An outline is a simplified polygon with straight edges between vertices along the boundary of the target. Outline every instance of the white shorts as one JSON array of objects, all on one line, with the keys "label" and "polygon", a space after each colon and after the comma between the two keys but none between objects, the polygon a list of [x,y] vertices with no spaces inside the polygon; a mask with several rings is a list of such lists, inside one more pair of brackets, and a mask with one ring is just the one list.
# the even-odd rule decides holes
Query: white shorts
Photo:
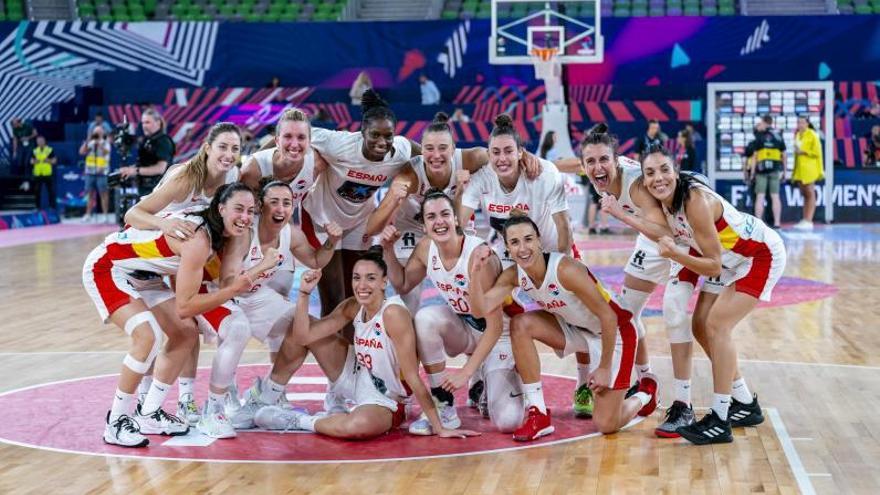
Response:
[{"label": "white shorts", "polygon": [[120,308],[128,304],[135,299],[141,299],[148,308],[152,308],[175,297],[174,293],[159,274],[143,272],[129,273],[113,265],[104,245],[102,245],[95,248],[88,256],[83,267],[83,285],[96,307],[102,322],[108,323],[110,315]]},{"label": "white shorts", "polygon": [[657,244],[640,233],[636,240],[636,245],[634,250],[624,269],[625,273],[638,279],[658,284],[664,284],[668,278],[670,273],[670,260],[659,255],[659,249]]},{"label": "white shorts", "polygon": [[723,273],[717,277],[702,277],[679,263],[674,261],[670,263],[670,279],[676,279],[683,282],[688,282],[696,288],[701,277],[703,280],[700,291],[712,294],[718,294],[723,290],[725,286],[723,282],[726,278]]},{"label": "white shorts", "polygon": [[418,243],[424,236],[424,232],[420,229],[408,229],[401,232],[401,238],[396,241],[394,246],[396,257],[400,260],[408,260]]},{"label": "white shorts", "polygon": [[261,342],[266,342],[271,352],[277,352],[286,334],[292,323],[296,307],[294,303],[267,286],[263,286],[254,293],[236,299],[238,305],[247,317],[251,331],[252,336]]},{"label": "white shorts", "polygon": [[[630,388],[632,371],[634,366],[637,337],[635,328],[630,324],[625,327],[619,329],[614,349],[610,380],[611,388],[617,390]],[[595,334],[589,330],[569,324],[560,315],[554,315],[565,337],[565,348],[561,350],[555,350],[556,354],[561,357],[578,352],[590,354],[591,370],[596,368],[601,361],[602,349],[601,335]]]},{"label": "white shorts", "polygon": [[370,373],[366,368],[359,365],[356,358],[354,348],[350,346],[344,366],[338,378],[331,388],[331,391],[354,403],[356,407],[366,405],[375,405],[384,407],[396,413],[401,405],[398,401],[385,395],[376,388]]}]

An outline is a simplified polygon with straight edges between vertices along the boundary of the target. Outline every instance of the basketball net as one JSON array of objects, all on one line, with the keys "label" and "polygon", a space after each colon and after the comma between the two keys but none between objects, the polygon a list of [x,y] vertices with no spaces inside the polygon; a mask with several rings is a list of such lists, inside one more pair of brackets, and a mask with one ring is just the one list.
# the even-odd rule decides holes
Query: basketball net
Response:
[{"label": "basketball net", "polygon": [[531,56],[535,69],[535,77],[544,81],[547,103],[563,103],[564,97],[561,79],[562,73],[562,65],[558,59],[558,48],[554,47],[542,48],[544,47],[533,47],[531,50]]}]

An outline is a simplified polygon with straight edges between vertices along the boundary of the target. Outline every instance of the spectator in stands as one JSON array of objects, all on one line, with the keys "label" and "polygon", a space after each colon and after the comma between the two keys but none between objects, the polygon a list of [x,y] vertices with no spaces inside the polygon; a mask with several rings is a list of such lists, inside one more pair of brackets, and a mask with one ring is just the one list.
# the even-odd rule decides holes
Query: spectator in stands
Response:
[{"label": "spectator in stands", "polygon": [[764,115],[755,127],[755,139],[746,146],[746,156],[748,160],[748,177],[755,182],[755,216],[763,220],[766,194],[770,195],[774,229],[781,226],[781,212],[780,185],[785,179],[787,157],[785,152],[786,146],[780,133],[773,128],[773,118],[769,115]]},{"label": "spectator in stands", "polygon": [[281,86],[280,78],[277,76],[273,76],[267,84],[265,88],[269,88],[273,89],[278,88]]},{"label": "spectator in stands", "polygon": [[158,111],[152,108],[148,108],[142,112],[141,123],[144,135],[144,139],[139,148],[137,162],[135,166],[124,167],[120,169],[123,180],[133,176],[137,179],[138,193],[141,197],[150,194],[160,180],[167,168],[172,163],[175,152],[175,145],[173,141],[165,132],[165,123]]},{"label": "spectator in stands", "polygon": [[555,131],[548,131],[545,135],[537,153],[540,158],[554,162],[560,158],[558,151],[554,149],[557,139]]},{"label": "spectator in stands", "polygon": [[696,152],[691,133],[685,128],[679,132],[677,136],[675,153],[676,161],[679,166],[681,171],[689,171],[702,172],[700,165],[697,163]]},{"label": "spectator in stands", "polygon": [[635,152],[639,157],[652,146],[657,145],[664,145],[668,138],[665,134],[662,133],[659,121],[655,119],[651,119],[648,123],[646,134],[637,140],[635,148]]},{"label": "spectator in stands", "polygon": [[92,220],[92,212],[99,202],[102,214],[94,216],[98,223],[109,223],[109,200],[107,176],[109,172],[111,145],[103,126],[98,124],[92,128],[89,138],[83,142],[79,150],[80,155],[85,157],[84,166],[84,174],[86,205],[85,214],[82,219],[84,223]]},{"label": "spectator in stands", "polygon": [[323,108],[319,108],[315,116],[311,119],[311,123],[312,127],[322,128],[330,130],[338,130],[338,125],[333,119],[329,113]]},{"label": "spectator in stands", "polygon": [[363,95],[367,90],[372,88],[373,84],[369,75],[366,71],[361,71],[353,83],[349,94],[351,98],[351,105],[361,105],[361,99]]},{"label": "spectator in stands", "polygon": [[690,133],[692,141],[695,144],[703,140],[702,135],[697,131],[692,123],[685,124],[685,129]]},{"label": "spectator in stands", "polygon": [[875,167],[880,166],[880,125],[874,125],[867,139],[867,148],[865,152],[864,166]]},{"label": "spectator in stands", "polygon": [[37,135],[36,138],[36,146],[32,151],[32,155],[31,159],[34,190],[36,197],[36,207],[39,211],[42,207],[43,186],[45,185],[48,191],[48,204],[51,209],[56,209],[56,200],[53,170],[54,166],[57,162],[57,158],[52,147],[47,145],[45,137]]},{"label": "spectator in stands", "polygon": [[102,113],[98,112],[95,116],[92,122],[89,123],[86,135],[90,137],[93,133],[96,127],[100,127],[103,129],[105,137],[110,135],[112,132],[112,127],[109,122],[105,121]]},{"label": "spectator in stands", "polygon": [[422,105],[436,105],[440,103],[441,96],[440,92],[435,83],[426,76],[423,74],[419,76]]},{"label": "spectator in stands", "polygon": [[803,217],[793,228],[800,230],[813,230],[813,218],[816,207],[817,198],[814,183],[824,178],[824,166],[821,142],[818,134],[813,126],[805,116],[798,117],[797,130],[795,138],[795,164],[792,176],[792,182],[798,185],[804,198]]},{"label": "spectator in stands", "polygon": [[470,122],[470,117],[466,114],[464,112],[462,108],[456,108],[448,121],[453,122],[461,122],[466,123]]},{"label": "spectator in stands", "polygon": [[12,166],[12,174],[26,174],[33,153],[34,145],[34,140],[37,136],[37,132],[29,121],[18,118],[13,118],[11,122],[13,133]]}]

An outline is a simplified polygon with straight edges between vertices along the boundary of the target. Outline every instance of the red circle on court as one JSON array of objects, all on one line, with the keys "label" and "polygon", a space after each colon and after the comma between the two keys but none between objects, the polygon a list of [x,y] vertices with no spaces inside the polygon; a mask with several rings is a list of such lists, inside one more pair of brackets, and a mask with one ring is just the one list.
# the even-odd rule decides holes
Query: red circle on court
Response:
[{"label": "red circle on court", "polygon": [[[196,433],[193,427],[187,436],[173,438],[150,435],[150,446],[138,450],[103,444],[102,436],[104,421],[117,380],[117,375],[105,375],[49,383],[11,391],[0,394],[0,442],[23,446],[80,454],[224,462],[273,462],[286,463],[387,461],[476,454],[541,446],[600,435],[591,420],[574,418],[571,406],[575,379],[549,375],[542,376],[545,400],[553,415],[555,433],[530,443],[513,442],[511,434],[501,434],[475,410],[466,406],[466,393],[463,389],[455,395],[463,427],[482,432],[482,436],[464,440],[408,435],[406,425],[417,417],[414,412],[400,429],[373,440],[354,442],[334,439],[315,434],[296,432],[239,431],[236,439],[213,440]],[[305,406],[313,413],[322,409],[322,402],[315,398],[327,389],[318,365],[306,364],[296,375],[286,390],[296,405]],[[241,365],[237,373],[237,384],[249,386],[256,377],[266,375],[269,365]],[[196,391],[197,398],[206,398],[209,370],[199,370]],[[170,391],[165,410],[175,412],[176,387]],[[297,401],[297,394],[310,399]]]}]

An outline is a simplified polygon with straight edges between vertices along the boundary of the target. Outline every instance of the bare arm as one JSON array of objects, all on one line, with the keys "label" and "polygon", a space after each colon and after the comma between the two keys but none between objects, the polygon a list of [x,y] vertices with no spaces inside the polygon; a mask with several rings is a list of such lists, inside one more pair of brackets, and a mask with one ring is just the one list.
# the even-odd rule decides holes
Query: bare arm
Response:
[{"label": "bare arm", "polygon": [[567,211],[563,211],[552,214],[552,218],[557,229],[558,237],[557,251],[566,254],[571,254],[572,241],[569,215]]},{"label": "bare arm", "polygon": [[[561,285],[566,289],[574,293],[578,298],[600,321],[602,349],[599,367],[608,371],[608,382],[610,382],[610,369],[612,365],[618,330],[617,315],[604,298],[597,285],[590,276],[586,267],[573,259],[567,257],[560,262],[558,272]],[[600,379],[599,388],[608,387],[609,383],[602,383]]]},{"label": "bare arm", "polygon": [[411,167],[405,169],[393,179],[389,187],[389,191],[383,198],[380,204],[370,215],[368,219],[365,233],[369,236],[374,236],[383,230],[388,223],[392,221],[397,211],[409,195],[417,193],[418,181],[415,172]]},{"label": "bare arm", "polygon": [[709,277],[720,276],[722,268],[721,259],[722,247],[715,228],[715,217],[721,214],[715,212],[722,207],[715,199],[709,200],[701,191],[693,191],[685,207],[688,221],[694,232],[694,238],[699,248],[701,255],[695,256],[674,248],[674,243],[670,237],[660,238],[660,251],[661,256],[667,257],[683,265],[687,268],[701,275]]},{"label": "bare arm", "polygon": [[180,265],[175,278],[175,293],[177,310],[180,318],[190,318],[215,308],[221,305],[242,291],[247,290],[250,284],[245,275],[241,275],[234,283],[226,286],[215,292],[200,294],[199,290],[202,280],[203,269],[211,253],[211,249],[207,234],[201,230],[197,235],[180,245]]},{"label": "bare arm", "polygon": [[473,147],[475,148],[463,149],[462,152],[462,168],[473,174],[488,163],[488,154],[485,147]]},{"label": "bare arm", "polygon": [[150,166],[142,167],[138,167],[138,174],[143,175],[150,176],[159,175],[165,172],[165,171],[168,166],[168,162],[164,160],[161,160]]},{"label": "bare arm", "polygon": [[492,276],[497,273],[493,267],[501,265],[494,252],[488,246],[484,245],[477,248],[473,255],[472,262],[477,263],[471,265],[471,272],[469,300],[472,315],[477,318],[484,318],[495,310],[501,308],[506,299],[516,287],[516,266],[514,265],[502,271],[500,275],[493,282],[482,276],[482,270],[488,271]]},{"label": "bare arm", "polygon": [[639,180],[632,186],[631,195],[634,202],[642,211],[642,216],[637,216],[626,212],[619,204],[616,198],[609,194],[604,194],[600,202],[602,210],[610,214],[619,220],[656,242],[660,237],[673,235],[659,202],[651,196]]},{"label": "bare arm", "polygon": [[312,247],[303,231],[299,227],[291,226],[291,251],[294,256],[309,268],[314,269],[320,269],[327,265],[331,260],[335,252],[335,248],[343,234],[342,229],[334,222],[332,222],[325,227],[328,237],[326,241],[317,250]]},{"label": "bare arm", "polygon": [[240,177],[240,181],[244,183],[249,187],[255,191],[259,190],[259,182],[262,177],[262,173],[256,159],[252,158],[242,167],[242,171]]},{"label": "bare arm", "polygon": [[293,322],[292,331],[295,341],[301,345],[305,346],[336,333],[354,320],[359,307],[355,299],[351,297],[344,300],[328,315],[318,320],[311,320],[308,311],[310,294],[314,289],[321,277],[321,270],[310,270],[303,274],[297,296],[297,304]]},{"label": "bare arm", "polygon": [[405,294],[422,283],[426,276],[427,270],[426,263],[430,240],[426,237],[420,240],[407,262],[405,268],[398,260],[394,248],[394,243],[401,236],[393,225],[389,225],[382,233],[383,259],[388,267],[388,278],[395,290],[400,294]]},{"label": "bare arm", "polygon": [[442,437],[457,437],[461,438],[478,435],[479,433],[463,430],[448,430],[443,427],[433,399],[421,379],[419,374],[415,332],[410,314],[406,309],[398,305],[390,305],[385,310],[383,318],[386,323],[387,332],[395,347],[401,374],[406,383],[412,391],[431,424],[433,431]]},{"label": "bare arm", "polygon": [[196,228],[191,222],[187,222],[179,218],[163,218],[155,215],[174,201],[182,201],[190,192],[185,181],[179,175],[162,184],[127,211],[124,218],[126,223],[138,229],[151,230],[160,230],[167,235],[182,240],[188,239],[194,235]]},{"label": "bare arm", "polygon": [[580,175],[584,175],[585,174],[583,166],[579,158],[570,157],[572,158],[565,158],[556,160],[554,163],[559,171],[565,173],[572,173]]}]

